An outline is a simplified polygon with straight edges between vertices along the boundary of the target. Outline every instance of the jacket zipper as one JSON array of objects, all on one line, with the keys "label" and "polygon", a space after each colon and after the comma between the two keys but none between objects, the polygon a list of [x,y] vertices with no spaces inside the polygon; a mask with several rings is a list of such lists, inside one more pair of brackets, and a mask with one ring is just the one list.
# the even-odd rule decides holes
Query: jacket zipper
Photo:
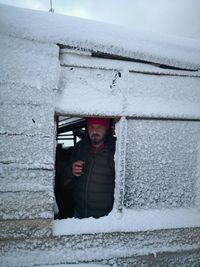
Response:
[{"label": "jacket zipper", "polygon": [[88,199],[88,188],[89,182],[91,175],[95,160],[95,153],[93,153],[92,156],[91,163],[87,178],[85,188],[85,200],[84,198],[85,202],[85,206],[84,204],[85,208],[85,217],[87,217],[88,211],[88,207],[87,203]]}]

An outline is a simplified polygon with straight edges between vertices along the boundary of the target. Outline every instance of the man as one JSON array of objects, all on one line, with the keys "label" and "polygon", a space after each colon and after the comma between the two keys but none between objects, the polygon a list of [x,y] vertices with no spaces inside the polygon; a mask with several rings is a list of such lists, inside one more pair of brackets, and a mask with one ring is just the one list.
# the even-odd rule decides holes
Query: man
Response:
[{"label": "man", "polygon": [[87,130],[85,138],[83,140],[76,144],[71,160],[70,166],[68,167],[67,176],[73,180],[74,185],[73,194],[75,209],[75,217],[82,218],[92,217],[97,218],[107,215],[112,210],[114,198],[115,170],[114,165],[115,139],[111,133],[110,119],[104,118],[87,118]]}]

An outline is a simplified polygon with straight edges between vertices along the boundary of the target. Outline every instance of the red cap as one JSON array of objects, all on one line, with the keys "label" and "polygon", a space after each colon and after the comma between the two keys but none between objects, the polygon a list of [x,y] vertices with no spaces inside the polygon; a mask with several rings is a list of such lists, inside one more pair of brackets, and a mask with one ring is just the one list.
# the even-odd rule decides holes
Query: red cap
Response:
[{"label": "red cap", "polygon": [[97,124],[103,126],[107,129],[111,128],[110,127],[110,119],[106,118],[88,118],[87,121],[87,126],[94,125],[92,124]]}]

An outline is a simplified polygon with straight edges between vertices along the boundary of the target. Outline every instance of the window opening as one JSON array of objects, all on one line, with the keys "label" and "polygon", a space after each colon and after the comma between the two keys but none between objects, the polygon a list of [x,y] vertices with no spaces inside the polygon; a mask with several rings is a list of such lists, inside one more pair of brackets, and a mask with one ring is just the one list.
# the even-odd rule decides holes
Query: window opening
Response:
[{"label": "window opening", "polygon": [[[57,137],[55,173],[55,186],[54,190],[55,194],[56,206],[54,213],[54,219],[62,219],[75,217],[79,218],[92,217],[102,217],[108,210],[108,214],[112,210],[114,199],[115,175],[115,166],[114,162],[115,144],[116,137],[114,131],[114,119],[104,119],[109,122],[109,126],[103,125],[106,127],[105,138],[103,142],[102,150],[101,152],[99,146],[96,151],[91,143],[90,135],[87,130],[87,118],[78,117],[58,116],[57,119]],[[74,175],[72,168],[72,164],[78,161],[82,161],[83,167],[80,175]],[[93,118],[96,119],[105,120],[101,118]],[[77,207],[79,208],[79,212],[77,214]],[[77,201],[78,198],[81,201]]]},{"label": "window opening", "polygon": [[63,145],[63,147],[68,147],[73,145],[73,146],[83,137],[85,129],[86,122],[84,118],[80,118],[76,117],[72,118],[73,117],[59,116],[57,119],[57,143]]}]

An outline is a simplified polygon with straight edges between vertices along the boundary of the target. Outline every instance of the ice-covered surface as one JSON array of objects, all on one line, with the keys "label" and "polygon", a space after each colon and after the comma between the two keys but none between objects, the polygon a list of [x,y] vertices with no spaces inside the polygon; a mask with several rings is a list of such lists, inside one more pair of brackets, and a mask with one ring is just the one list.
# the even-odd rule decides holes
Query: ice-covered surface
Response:
[{"label": "ice-covered surface", "polygon": [[48,165],[53,165],[54,163],[54,153],[53,155],[54,140],[51,139],[53,138],[46,137],[48,138],[37,136],[36,137],[28,136],[26,137],[22,135],[16,136],[11,136],[9,139],[7,135],[3,135],[2,137],[1,135],[0,146],[0,162],[4,164],[10,164],[14,163],[25,164],[32,164],[32,168],[36,163],[42,163]]},{"label": "ice-covered surface", "polygon": [[[121,111],[123,103],[123,96],[122,92],[123,88],[119,86],[120,82],[120,78],[117,71],[112,71],[78,68],[62,68],[60,85],[61,93],[58,97],[56,104],[56,110],[59,112],[75,114],[77,113],[85,115],[90,114],[98,114],[105,115],[114,114],[119,115]],[[116,77],[116,82],[115,86],[112,86],[112,82]]]},{"label": "ice-covered surface", "polygon": [[125,109],[124,113],[130,115],[144,117],[153,117],[176,118],[185,118],[192,119],[190,118],[199,119],[200,117],[200,79],[195,77],[183,77],[165,76],[147,75],[135,73],[131,73],[128,78],[127,83],[127,95],[125,99]]},{"label": "ice-covered surface", "polygon": [[153,73],[159,75],[165,75],[184,76],[188,76],[193,77],[200,76],[200,71],[192,71],[175,69],[165,68],[161,68],[158,66],[160,65],[135,62],[116,59],[115,60],[107,58],[100,58],[94,57],[88,52],[63,48],[60,51],[60,62],[61,66],[85,67],[90,68],[98,68],[102,69],[111,70],[111,69],[120,71],[123,70],[127,70],[131,72],[134,72],[151,74]]},{"label": "ice-covered surface", "polygon": [[60,83],[59,85],[60,93],[56,102],[56,111],[65,114],[81,114],[85,115],[92,114],[101,115],[120,116],[124,115],[127,116],[146,117],[200,119],[200,81],[199,77],[188,77],[164,75],[146,75],[143,73],[131,73],[127,70],[109,69],[99,69],[71,67],[68,67],[62,67]]},{"label": "ice-covered surface", "polygon": [[52,217],[48,218],[50,219],[45,218],[45,219],[38,218],[40,219],[28,219],[11,220],[0,220],[0,239],[3,240],[11,240],[14,238],[18,239],[21,238],[39,238],[46,237],[44,238],[51,237],[52,235]]},{"label": "ice-covered surface", "polygon": [[55,220],[53,226],[53,235],[67,235],[92,233],[93,234],[97,233],[116,232],[130,232],[147,231],[151,231],[161,229],[168,229],[190,227],[200,227],[200,210],[196,208],[191,209],[180,209],[146,210],[141,211],[135,210],[124,209],[122,215],[114,211],[107,216],[103,217],[99,219],[90,218],[84,219],[75,219]]},{"label": "ice-covered surface", "polygon": [[[9,84],[16,83],[14,84],[26,85],[24,94],[28,93],[26,97],[26,103],[31,100],[32,94],[34,94],[33,88],[36,88],[41,95],[43,88],[48,89],[52,96],[53,89],[56,89],[59,77],[60,72],[58,56],[59,51],[56,45],[41,43],[34,42],[29,40],[25,40],[16,38],[12,38],[10,32],[7,32],[9,36],[1,35],[2,25],[0,25],[0,58],[1,62],[0,69],[0,82],[2,83],[9,82]],[[0,7],[0,13],[2,10]]]},{"label": "ice-covered surface", "polygon": [[17,163],[13,164],[9,164],[9,165],[0,163],[0,191],[3,192],[8,192],[10,191],[15,192],[24,191],[28,191],[30,190],[35,192],[41,190],[52,190],[52,183],[49,182],[53,180],[54,175],[53,170],[54,166],[45,164],[36,166],[34,168],[32,165],[28,165],[28,166],[24,164],[21,165]]},{"label": "ice-covered surface", "polygon": [[[30,266],[66,263],[100,263],[104,265],[118,266],[141,266],[141,262],[145,261],[147,263],[143,266],[149,266],[149,256],[153,257],[153,264],[158,261],[166,266],[199,266],[194,264],[199,262],[198,250],[199,246],[199,238],[200,228],[182,228],[180,229],[173,229],[139,232],[122,232],[102,233],[67,236],[55,236],[49,239],[45,242],[44,238],[34,240],[30,238],[26,238],[26,240],[18,240],[2,243],[2,267],[9,266]],[[191,264],[187,265],[188,259]],[[134,265],[130,263],[135,261]]]},{"label": "ice-covered surface", "polygon": [[[121,214],[117,210],[123,210],[124,182],[123,178],[126,166],[126,148],[130,152],[133,147],[126,144],[126,118],[122,120],[118,130],[118,142],[116,166],[118,172],[115,196],[115,208],[109,216],[97,220],[90,218],[82,220],[74,219],[54,221],[53,231],[55,236],[51,236],[51,221],[53,221],[53,191],[55,134],[54,129],[54,109],[58,87],[60,93],[55,110],[68,114],[90,115],[161,116],[166,118],[172,116],[180,118],[200,118],[200,105],[199,78],[182,76],[189,75],[185,72],[176,72],[180,77],[149,75],[130,73],[123,66],[120,74],[115,62],[110,59],[106,70],[99,65],[99,69],[81,68],[62,67],[60,84],[58,84],[60,76],[59,51],[57,43],[85,49],[104,52],[187,68],[199,68],[199,41],[163,37],[143,36],[138,33],[131,33],[123,28],[59,15],[20,9],[0,5],[0,58],[1,64],[0,69],[1,113],[3,117],[0,129],[1,141],[0,172],[1,192],[1,218],[5,219],[1,225],[5,242],[3,242],[4,250],[3,266],[16,266],[16,258],[20,266],[28,266],[66,262],[81,262],[127,257],[131,258],[137,253],[141,255],[154,251],[174,251],[198,248],[197,232],[200,226],[199,195],[199,147],[194,145],[198,143],[197,125],[193,129],[182,128],[183,134],[177,128],[179,135],[172,131],[173,136],[181,143],[186,140],[188,150],[176,144],[174,149],[170,143],[174,144],[174,140],[168,139],[167,148],[173,152],[175,148],[186,155],[186,165],[181,169],[185,158],[174,156],[179,165],[173,175],[174,164],[172,169],[167,168],[166,158],[162,155],[160,160],[165,181],[156,180],[156,189],[159,182],[161,187],[170,186],[166,191],[169,197],[173,194],[172,201],[182,205],[175,205],[173,210],[169,204],[171,200],[166,200],[167,205],[159,209],[153,204],[148,210],[124,209]],[[179,175],[177,193],[170,178]],[[149,67],[135,64],[133,69],[143,71]],[[145,123],[140,129],[141,134],[147,128]],[[146,145],[145,133],[149,137],[146,131],[143,136],[142,143]],[[164,194],[159,203],[165,202]],[[165,233],[158,235],[167,228],[169,232]],[[161,139],[161,151],[165,148]],[[149,182],[154,183],[152,174]],[[151,143],[152,153],[156,151]],[[148,198],[155,200],[149,193]],[[166,131],[160,131],[163,137]],[[145,192],[139,190],[143,197]],[[166,130],[167,134],[171,134],[170,130]],[[183,196],[183,206],[180,200]],[[158,177],[156,167],[154,171]],[[182,228],[179,233],[177,228]],[[169,177],[164,171],[168,171]],[[59,237],[65,234],[69,236]],[[78,234],[89,234],[84,236]],[[170,157],[170,153],[165,156]],[[166,209],[169,205],[171,209]]]},{"label": "ice-covered surface", "polygon": [[123,56],[158,63],[165,64],[182,68],[200,69],[200,42],[192,39],[177,38],[169,36],[155,36],[145,33],[131,32],[127,29],[119,26],[108,24],[61,15],[36,11],[22,9],[1,5],[0,8],[0,32],[6,35],[32,40],[36,40],[42,42],[50,42],[55,44],[59,43],[65,45],[84,49],[92,51],[96,51]]},{"label": "ice-covered surface", "polygon": [[42,191],[41,189],[35,192],[31,191],[21,191],[15,192],[9,191],[11,192],[1,192],[0,201],[1,201],[0,212],[0,220],[23,219],[49,218],[53,219],[53,204],[54,198],[53,191],[52,189],[48,191]]},{"label": "ice-covered surface", "polygon": [[174,208],[183,207],[187,208],[195,206],[195,202],[200,188],[197,188],[200,178],[200,173],[198,172],[200,144],[200,122],[184,121],[135,120],[128,120],[127,144],[126,163],[125,188],[125,198],[124,203],[127,208],[131,208],[138,209],[142,208],[146,209],[153,208]]},{"label": "ice-covered surface", "polygon": [[126,150],[127,130],[127,120],[123,117],[122,117],[119,122],[115,124],[115,131],[117,138],[116,147],[115,158],[114,156],[115,164],[115,174],[116,172],[115,179],[115,185],[114,200],[115,198],[114,205],[114,209],[115,209],[121,212],[123,209],[124,190],[125,184],[124,185],[125,179],[126,159]]},{"label": "ice-covered surface", "polygon": [[[48,107],[39,105],[15,105],[12,104],[8,105],[0,106],[0,111],[2,118],[0,128],[0,134],[12,134],[14,133],[19,135],[22,134],[32,136],[38,135],[47,137],[51,136],[54,129],[54,124],[52,118],[54,115],[54,110]],[[16,115],[18,116],[17,123],[16,122]]]},{"label": "ice-covered surface", "polygon": [[50,265],[41,265],[37,267],[101,267],[101,266],[105,267],[109,267],[108,265],[92,264],[93,263],[89,264],[85,264],[84,263],[80,264],[66,264]]},{"label": "ice-covered surface", "polygon": [[[9,228],[6,224],[7,237],[11,235],[12,229],[15,229],[16,220],[35,219],[48,218],[53,219],[53,207],[54,197],[53,190],[54,164],[55,160],[54,155],[55,136],[54,109],[55,94],[57,90],[60,68],[58,56],[60,51],[55,44],[39,43],[28,40],[16,38],[6,35],[0,33],[0,91],[1,97],[0,108],[1,112],[0,141],[1,145],[0,152],[0,187],[1,195],[0,216],[1,220],[10,220]],[[23,229],[27,234],[26,226],[22,225],[17,231],[23,237]],[[29,223],[30,234],[34,232],[34,227]],[[44,230],[44,235],[51,230],[49,226],[48,231]],[[35,228],[40,227],[36,223]]]}]

